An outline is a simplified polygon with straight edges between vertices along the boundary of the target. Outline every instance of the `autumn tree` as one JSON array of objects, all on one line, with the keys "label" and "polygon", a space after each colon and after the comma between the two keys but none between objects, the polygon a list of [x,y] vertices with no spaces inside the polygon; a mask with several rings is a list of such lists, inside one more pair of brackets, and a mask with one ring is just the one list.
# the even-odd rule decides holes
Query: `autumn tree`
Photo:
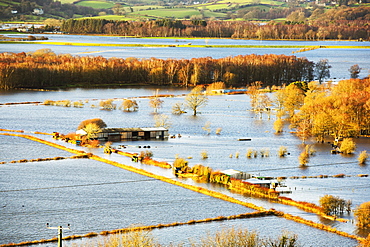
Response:
[{"label": "autumn tree", "polygon": [[121,109],[123,109],[123,111],[131,112],[132,111],[137,111],[138,109],[139,108],[137,103],[136,100],[128,99],[124,99],[121,105]]},{"label": "autumn tree", "polygon": [[101,128],[95,123],[89,123],[82,129],[86,132],[86,136],[88,140],[94,139],[97,138],[97,135],[100,131],[101,133]]},{"label": "autumn tree", "polygon": [[208,94],[212,94],[212,91],[215,90],[221,89],[225,89],[226,87],[224,82],[215,82],[211,84],[206,87],[206,93]]},{"label": "autumn tree", "polygon": [[77,128],[77,130],[84,129],[86,125],[91,124],[96,124],[99,129],[107,127],[106,123],[101,119],[99,118],[93,118],[95,119],[90,119],[82,121]]},{"label": "autumn tree", "polygon": [[350,212],[352,203],[350,200],[346,200],[330,195],[325,195],[319,199],[320,206],[323,208],[324,212],[325,213],[330,215],[333,214],[340,214],[344,212],[345,211]]},{"label": "autumn tree", "polygon": [[292,118],[295,113],[296,110],[300,109],[300,108],[303,104],[305,95],[303,90],[295,84],[291,84],[284,88],[285,89],[280,90],[283,98],[283,107],[284,111],[288,113],[290,119],[291,118]]},{"label": "autumn tree", "polygon": [[369,202],[365,202],[360,205],[361,206],[356,207],[355,211],[355,215],[357,223],[356,223],[358,227],[363,228],[370,228],[370,200]]},{"label": "autumn tree", "polygon": [[107,100],[101,100],[99,103],[99,105],[102,109],[107,110],[111,110],[116,109],[116,105],[113,103],[113,99],[109,99]]},{"label": "autumn tree", "polygon": [[283,128],[284,124],[282,119],[280,118],[282,117],[278,117],[275,121],[273,127],[275,131],[276,134],[278,134],[282,132],[283,132]]},{"label": "autumn tree", "polygon": [[344,154],[352,154],[356,149],[356,145],[354,141],[350,138],[347,138],[343,139],[343,140],[340,145],[340,152]]},{"label": "autumn tree", "polygon": [[187,107],[188,108],[193,111],[193,115],[196,116],[197,114],[198,109],[205,106],[206,105],[208,101],[208,97],[202,93],[203,86],[198,86],[194,88],[193,88],[191,92],[187,95],[185,99],[185,103]]}]

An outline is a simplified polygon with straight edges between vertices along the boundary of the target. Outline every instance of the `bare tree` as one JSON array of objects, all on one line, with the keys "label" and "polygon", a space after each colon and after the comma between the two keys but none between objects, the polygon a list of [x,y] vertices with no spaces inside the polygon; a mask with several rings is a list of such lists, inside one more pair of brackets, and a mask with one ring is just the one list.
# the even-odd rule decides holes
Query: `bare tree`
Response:
[{"label": "bare tree", "polygon": [[194,88],[193,89],[187,96],[186,95],[185,102],[186,106],[193,111],[193,115],[196,116],[197,112],[198,109],[206,105],[208,101],[208,97],[202,93],[202,86],[198,86]]},{"label": "bare tree", "polygon": [[359,77],[359,73],[361,72],[362,68],[360,68],[358,64],[354,64],[356,65],[351,66],[349,70],[351,77],[351,78],[355,79]]},{"label": "bare tree", "polygon": [[158,127],[164,127],[168,129],[171,125],[171,122],[169,116],[164,114],[157,114],[154,116],[155,126]]},{"label": "bare tree", "polygon": [[175,103],[172,107],[172,113],[178,115],[185,113],[186,113],[185,109],[185,105],[184,107],[183,103]]},{"label": "bare tree", "polygon": [[155,113],[157,113],[158,109],[161,108],[164,101],[157,97],[154,97],[150,99],[149,104],[154,110]]},{"label": "bare tree", "polygon": [[330,77],[330,71],[331,65],[328,64],[328,59],[321,59],[317,64],[316,62],[315,69],[315,75],[318,80],[320,83],[321,84],[324,79]]}]

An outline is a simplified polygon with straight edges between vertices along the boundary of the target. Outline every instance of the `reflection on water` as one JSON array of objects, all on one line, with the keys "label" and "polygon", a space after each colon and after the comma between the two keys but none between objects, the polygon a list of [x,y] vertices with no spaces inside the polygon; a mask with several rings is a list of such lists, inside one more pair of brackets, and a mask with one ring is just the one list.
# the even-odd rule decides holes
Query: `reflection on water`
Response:
[{"label": "reflection on water", "polygon": [[[47,221],[52,225],[73,225],[71,234],[83,234],[126,227],[135,224],[151,225],[160,223],[183,222],[191,220],[238,214],[253,211],[246,208],[189,191],[95,161],[66,159],[66,160],[31,163],[0,164],[1,179],[0,184],[1,209],[0,220],[0,244],[46,238],[54,235],[43,227]],[[281,136],[273,134],[274,116],[269,121],[265,115],[261,121],[249,110],[249,97],[244,95],[210,97],[208,105],[200,110],[199,116],[194,117],[189,114],[175,116],[171,114],[172,104],[184,101],[184,97],[164,98],[164,105],[158,112],[170,116],[171,123],[170,134],[181,134],[182,138],[170,139],[166,141],[151,141],[150,145],[155,159],[172,163],[176,156],[188,158],[190,166],[201,163],[215,170],[234,169],[264,176],[295,176],[299,179],[286,179],[286,184],[293,192],[287,196],[297,200],[318,203],[319,197],[329,194],[352,200],[354,207],[369,199],[369,178],[358,178],[357,174],[369,174],[370,166],[358,166],[356,156],[331,155],[329,140],[322,144],[315,144],[316,155],[310,159],[309,167],[303,170],[298,167],[298,157],[302,148],[301,141],[291,134],[287,127]],[[135,89],[79,89],[67,91],[33,92],[34,91],[0,93],[0,102],[15,102],[71,99],[71,101],[84,100],[86,105],[82,108],[30,105],[1,106],[0,127],[6,129],[18,129],[30,131],[73,133],[81,121],[92,118],[101,118],[111,127],[149,127],[154,125],[153,109],[149,107],[149,100],[145,98],[138,99],[139,111],[135,113],[126,113],[119,110],[105,111],[90,107],[99,103],[96,99],[117,98],[115,103],[120,104],[120,99],[135,96],[153,95],[154,89],[139,88]],[[280,235],[282,226],[302,236],[303,242],[313,243],[319,239],[326,246],[334,246],[343,241],[347,247],[357,245],[354,241],[275,217],[248,220],[217,223],[158,230],[158,236],[165,242],[186,240],[188,235],[196,237],[210,229],[214,232],[222,227],[237,224],[252,230],[256,229],[265,236]],[[70,153],[19,138],[0,135],[0,161],[62,156],[69,157]],[[233,194],[222,187],[200,184],[266,208],[273,208],[311,219],[317,222],[324,221],[316,216],[284,205],[280,205],[264,200]],[[116,155],[107,156],[100,150],[80,148],[114,160],[145,169],[164,176],[173,177],[171,172],[161,168],[132,163],[128,158]],[[357,230],[353,223],[325,222],[350,233],[367,234]],[[127,152],[139,152],[144,150],[138,146],[148,145],[143,141],[115,143],[127,146]],[[261,150],[269,149],[270,157],[246,158],[247,149]],[[357,139],[357,151],[369,150],[370,144],[369,139]],[[352,176],[344,178],[302,178],[302,176],[333,175],[340,173]],[[286,146],[290,155],[284,158],[278,157],[277,152],[280,146]],[[211,134],[207,135],[202,128],[207,122],[211,123]],[[179,95],[187,91],[166,90],[158,92]],[[209,158],[205,160],[199,155],[203,150],[207,151]],[[221,136],[215,134],[216,128],[222,128]],[[251,138],[251,141],[241,142],[238,138]],[[184,180],[185,183],[197,184],[191,180]],[[178,238],[182,231],[186,233],[183,238]],[[345,217],[353,221],[353,214]],[[236,151],[240,153],[239,158],[235,158]]]}]

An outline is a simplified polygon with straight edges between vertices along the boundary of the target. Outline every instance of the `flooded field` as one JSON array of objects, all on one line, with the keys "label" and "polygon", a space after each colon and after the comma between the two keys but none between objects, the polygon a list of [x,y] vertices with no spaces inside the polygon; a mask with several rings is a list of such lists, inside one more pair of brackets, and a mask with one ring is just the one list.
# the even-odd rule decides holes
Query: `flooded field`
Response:
[{"label": "flooded field", "polygon": [[[0,185],[1,212],[0,217],[0,244],[27,241],[53,237],[57,233],[45,228],[46,223],[53,225],[72,225],[72,231],[66,231],[66,235],[83,234],[127,227],[134,225],[152,225],[240,214],[254,211],[242,206],[210,197],[96,161],[66,159],[27,163],[9,163],[13,160],[42,158],[59,156],[70,157],[70,153],[21,138],[0,135],[0,162],[8,162],[0,165],[1,178]],[[113,143],[113,146],[125,145],[128,152],[143,152],[142,146],[149,145],[154,159],[172,163],[177,156],[189,159],[189,165],[202,164],[215,170],[234,169],[261,176],[286,177],[295,176],[299,179],[288,179],[284,182],[293,193],[285,195],[295,200],[318,203],[319,198],[326,194],[334,195],[353,202],[353,208],[369,199],[369,177],[358,177],[357,174],[370,174],[369,165],[359,166],[356,155],[361,151],[370,149],[370,139],[356,139],[357,149],[353,156],[330,155],[329,138],[324,144],[316,144],[314,140],[310,140],[317,152],[310,160],[306,169],[299,168],[298,156],[303,147],[300,141],[286,125],[282,135],[275,135],[273,129],[274,115],[269,120],[266,114],[261,120],[250,111],[249,97],[245,95],[232,95],[210,96],[208,103],[195,118],[191,113],[176,115],[171,114],[173,104],[183,102],[187,90],[160,89],[159,94],[173,94],[173,97],[163,98],[164,103],[158,114],[168,115],[171,123],[170,135],[179,135],[183,137],[159,141],[137,141]],[[115,99],[115,104],[120,105],[123,98],[153,95],[157,88],[117,89],[80,89],[65,91],[36,92],[30,91],[14,91],[0,92],[0,103],[53,100],[84,100],[83,108],[48,106],[38,104],[1,106],[0,128],[16,130],[69,133],[74,132],[81,121],[93,118],[102,118],[109,127],[154,127],[154,114],[147,98],[136,98],[140,109],[136,112],[124,112],[120,110],[99,110],[99,99]],[[257,231],[264,236],[278,236],[285,230],[298,234],[300,242],[308,246],[330,246],[356,246],[356,241],[280,218],[271,216],[260,218],[218,222],[154,230],[153,234],[164,244],[185,242],[190,238],[198,238],[226,227],[242,227]],[[349,219],[348,223],[332,222],[290,206],[272,203],[267,200],[234,194],[222,187],[199,184],[191,179],[182,179],[182,183],[197,184],[266,208],[273,208],[335,227],[339,230],[365,237],[369,233],[357,230],[352,213],[342,217]],[[102,149],[92,149],[77,147],[71,144],[62,144],[129,165],[135,166],[166,177],[176,179],[170,170],[132,162],[129,158],[115,154],[110,155],[104,154]],[[245,154],[249,148],[269,151],[268,157],[247,158]],[[281,159],[277,153],[280,146],[286,146],[290,155]],[[341,173],[349,176],[342,178],[307,178],[311,176],[325,175],[332,176]],[[209,159],[201,159],[201,151],[207,151]],[[207,123],[211,127],[210,135],[203,128]],[[51,136],[37,136],[52,142]],[[220,136],[215,133],[216,128],[222,128]],[[238,141],[239,138],[250,138],[252,141]],[[234,157],[239,152],[239,158]]]}]

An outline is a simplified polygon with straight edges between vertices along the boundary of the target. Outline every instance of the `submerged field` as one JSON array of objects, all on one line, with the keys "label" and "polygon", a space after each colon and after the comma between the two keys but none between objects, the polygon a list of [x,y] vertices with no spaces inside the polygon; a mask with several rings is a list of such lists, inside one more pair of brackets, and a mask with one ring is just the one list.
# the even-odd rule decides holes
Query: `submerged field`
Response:
[{"label": "submerged field", "polygon": [[[53,224],[72,224],[72,230],[64,234],[70,235],[113,230],[130,226],[134,224],[149,225],[164,224],[239,214],[253,211],[247,208],[144,177],[97,161],[68,159],[26,163],[9,163],[13,160],[30,159],[61,156],[70,156],[67,152],[19,138],[0,135],[1,160],[0,170],[5,174],[1,182],[2,212],[0,221],[6,231],[0,235],[0,244],[49,238],[56,234],[43,228],[46,222]],[[319,197],[328,194],[352,200],[354,206],[361,204],[367,198],[369,178],[356,176],[360,174],[370,174],[369,165],[361,166],[357,163],[357,152],[370,149],[370,140],[365,138],[356,139],[357,151],[353,156],[331,155],[329,143],[316,144],[314,140],[310,140],[317,151],[304,170],[299,167],[298,156],[302,149],[301,141],[285,126],[282,135],[275,135],[273,129],[274,115],[269,120],[266,114],[261,120],[250,110],[249,97],[245,95],[223,95],[210,97],[208,105],[201,109],[199,115],[195,117],[189,113],[178,116],[171,113],[172,104],[184,102],[184,96],[176,96],[189,92],[185,90],[159,89],[159,93],[174,96],[163,98],[164,105],[157,113],[168,115],[171,123],[170,134],[181,134],[182,137],[160,141],[137,141],[113,143],[113,146],[126,145],[126,152],[139,152],[144,150],[142,146],[150,145],[154,159],[172,163],[177,156],[187,159],[190,165],[202,164],[217,170],[234,169],[262,176],[287,177],[285,183],[292,193],[285,195],[294,199],[318,204]],[[36,105],[4,105],[0,107],[3,117],[0,121],[1,128],[31,131],[70,133],[74,131],[82,120],[99,117],[105,121],[109,127],[149,127],[155,124],[153,109],[149,107],[149,99],[141,96],[152,96],[156,89],[140,88],[120,89],[78,89],[67,91],[34,92],[30,91],[3,92],[0,103],[30,101],[67,100],[83,102],[83,108]],[[356,241],[280,218],[269,217],[190,225],[152,231],[165,243],[184,241],[190,236],[196,237],[210,229],[214,232],[223,227],[238,226],[258,231],[265,236],[277,236],[284,229],[297,234],[302,242],[315,246],[318,241],[325,246],[355,246]],[[331,226],[348,233],[366,236],[367,232],[359,231],[354,224],[352,214],[340,216],[351,221],[347,223],[329,221],[290,206],[272,203],[267,200],[235,194],[220,187],[207,185],[188,179],[178,179],[182,183],[205,187],[262,207],[275,209]],[[103,154],[103,149],[83,148],[57,141],[56,143],[90,152],[108,159],[174,179],[173,171],[133,162],[125,156]],[[136,97],[140,110],[136,112],[108,111],[99,109],[99,100],[113,98],[118,106],[122,103],[122,98]],[[245,155],[248,149],[269,151],[269,156],[249,158]],[[291,155],[284,158],[277,156],[278,148],[285,145]],[[209,159],[202,159],[201,151],[207,151]],[[211,130],[209,135],[203,128],[207,123]],[[249,142],[239,142],[238,138],[251,138]],[[347,174],[342,178],[332,177],[339,173]],[[216,128],[223,128],[220,135],[215,134]],[[318,175],[328,175],[328,178],[317,178]],[[45,140],[52,141],[51,136],[44,136]],[[27,229],[22,224],[26,219],[28,223]]]}]

